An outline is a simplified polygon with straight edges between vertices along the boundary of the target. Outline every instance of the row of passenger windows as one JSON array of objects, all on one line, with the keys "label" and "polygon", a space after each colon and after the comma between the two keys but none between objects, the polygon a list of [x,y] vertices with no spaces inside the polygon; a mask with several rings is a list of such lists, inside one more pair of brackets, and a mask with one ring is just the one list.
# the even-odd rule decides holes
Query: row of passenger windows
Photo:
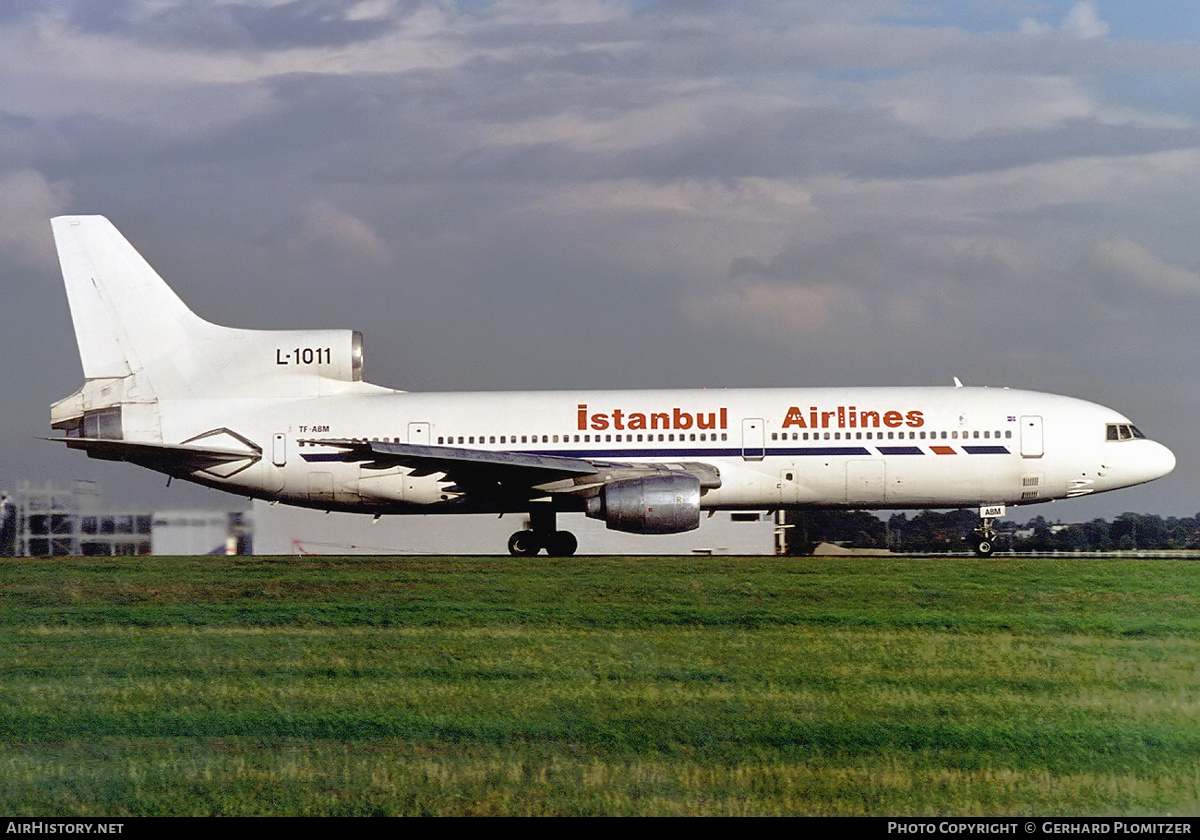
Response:
[{"label": "row of passenger windows", "polygon": [[[599,434],[527,435],[503,435],[437,436],[437,445],[503,445],[551,443],[670,442],[728,442],[728,432],[694,433],[623,434],[619,433]],[[868,440],[901,440],[1012,439],[1012,431],[983,431],[928,432],[924,431],[854,432],[811,432],[771,433],[771,441]],[[1141,437],[1141,433],[1125,425],[1118,431],[1110,424],[1108,440],[1127,439],[1126,435]],[[389,443],[388,438],[371,438]],[[396,443],[402,442],[400,438],[393,438]],[[320,445],[314,440],[312,445]]]},{"label": "row of passenger windows", "polygon": [[[947,440],[960,439],[960,431],[942,432],[911,431],[907,432],[860,432],[792,432],[790,438],[788,433],[772,433],[771,440],[850,440],[902,440],[906,439],[913,440]],[[1004,431],[961,431],[961,439],[1011,439],[1013,435],[1011,430]]]},{"label": "row of passenger windows", "polygon": [[727,441],[729,433],[680,433],[638,434],[586,434],[499,436],[438,436],[437,441],[438,445],[485,444],[528,444],[547,443],[654,442],[690,442]]}]

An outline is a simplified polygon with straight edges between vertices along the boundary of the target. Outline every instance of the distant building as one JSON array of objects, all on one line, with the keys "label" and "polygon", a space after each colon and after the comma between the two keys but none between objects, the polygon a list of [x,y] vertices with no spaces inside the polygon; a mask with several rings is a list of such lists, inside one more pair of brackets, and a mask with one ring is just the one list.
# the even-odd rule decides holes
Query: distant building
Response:
[{"label": "distant building", "polygon": [[248,516],[241,512],[202,510],[185,510],[181,511],[161,511],[153,513],[152,528],[152,554],[161,555],[248,554],[252,553],[251,533]]},{"label": "distant building", "polygon": [[21,556],[87,556],[138,555],[151,553],[151,518],[148,511],[102,510],[98,485],[91,482],[77,481],[68,489],[49,483],[42,485],[20,483],[14,496],[16,512],[16,555]]},{"label": "distant building", "polygon": [[51,483],[39,485],[23,481],[8,501],[12,509],[12,553],[18,556],[128,556],[158,554],[195,555],[217,553],[250,553],[250,530],[245,513],[220,511],[171,511],[159,513],[150,510],[109,508],[102,503],[99,486],[93,482],[77,481],[68,489]]},{"label": "distant building", "polygon": [[0,556],[14,556],[16,547],[16,510],[7,493],[0,493]]},{"label": "distant building", "polygon": [[[370,516],[316,511],[257,501],[253,504],[255,555],[338,554],[440,554],[507,555],[508,536],[525,525],[526,515],[420,515],[386,516],[374,521]],[[776,525],[773,517],[766,513],[720,513],[702,519],[700,529],[680,534],[643,536],[608,530],[602,522],[577,515],[559,514],[559,527],[577,534],[580,554],[613,554],[646,555],[679,554],[770,555],[776,552]]]}]

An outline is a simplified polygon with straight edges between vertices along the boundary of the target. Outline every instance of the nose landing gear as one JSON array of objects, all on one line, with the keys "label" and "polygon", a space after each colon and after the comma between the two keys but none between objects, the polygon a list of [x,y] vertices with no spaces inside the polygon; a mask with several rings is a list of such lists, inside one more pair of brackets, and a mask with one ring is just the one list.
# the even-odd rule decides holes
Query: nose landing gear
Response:
[{"label": "nose landing gear", "polygon": [[996,545],[993,524],[996,519],[1004,515],[1006,508],[1002,505],[989,505],[980,507],[980,523],[971,536],[971,540],[976,555],[980,557],[989,557],[993,555]]}]

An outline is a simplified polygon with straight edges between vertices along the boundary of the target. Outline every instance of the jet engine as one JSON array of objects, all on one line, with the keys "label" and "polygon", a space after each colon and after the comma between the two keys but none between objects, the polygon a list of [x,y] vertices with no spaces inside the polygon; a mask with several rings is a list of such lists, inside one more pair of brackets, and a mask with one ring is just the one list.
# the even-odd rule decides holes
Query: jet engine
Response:
[{"label": "jet engine", "polygon": [[345,330],[304,330],[300,331],[245,331],[254,342],[267,344],[273,352],[267,357],[273,372],[292,372],[313,373],[327,378],[355,382],[362,381],[363,367],[363,340],[360,332]]},{"label": "jet engine", "polygon": [[586,516],[604,521],[609,529],[639,534],[671,534],[693,530],[699,527],[701,486],[699,479],[689,474],[676,473],[667,475],[616,481],[603,486],[599,494],[587,500]]}]

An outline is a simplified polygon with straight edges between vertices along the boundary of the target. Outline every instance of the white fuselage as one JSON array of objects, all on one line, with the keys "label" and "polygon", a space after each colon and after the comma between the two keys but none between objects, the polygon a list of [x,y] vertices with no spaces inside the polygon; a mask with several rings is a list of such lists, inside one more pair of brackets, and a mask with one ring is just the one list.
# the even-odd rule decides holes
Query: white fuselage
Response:
[{"label": "white fuselage", "polygon": [[1174,467],[1174,456],[1157,442],[1110,431],[1133,428],[1128,418],[1108,408],[1068,397],[1005,389],[945,387],[456,393],[412,393],[389,391],[361,383],[344,383],[340,392],[296,400],[247,398],[161,401],[159,405],[164,440],[182,440],[215,427],[227,427],[264,448],[260,462],[229,477],[201,474],[195,480],[247,494],[315,508],[395,513],[497,509],[504,504],[472,501],[448,490],[439,474],[421,475],[401,466],[378,470],[345,460],[339,449],[320,445],[320,439],[362,439],[637,463],[703,462],[718,469],[721,486],[706,490],[700,503],[704,509],[762,509],[803,506],[910,508],[1032,503],[1111,490],[1154,480]]}]

